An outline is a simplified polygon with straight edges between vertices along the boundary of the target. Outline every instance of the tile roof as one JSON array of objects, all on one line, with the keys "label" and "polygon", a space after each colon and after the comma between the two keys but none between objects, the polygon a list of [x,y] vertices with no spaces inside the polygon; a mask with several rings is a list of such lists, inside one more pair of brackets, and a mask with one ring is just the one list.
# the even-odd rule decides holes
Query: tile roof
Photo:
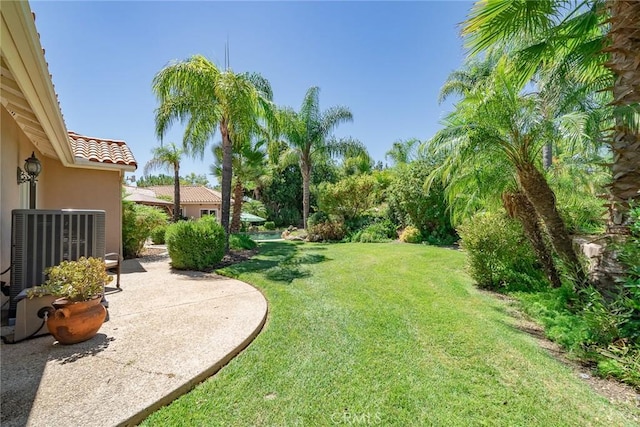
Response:
[{"label": "tile roof", "polygon": [[174,204],[171,202],[166,200],[158,199],[153,191],[143,187],[124,186],[126,197],[125,195],[124,200],[132,201],[137,203],[146,204],[165,206],[169,206]]},{"label": "tile roof", "polygon": [[80,135],[70,130],[68,133],[71,146],[73,152],[76,157],[99,163],[119,164],[137,167],[137,163],[133,155],[125,141],[91,137]]},{"label": "tile roof", "polygon": [[[203,186],[190,186],[180,185],[180,200],[181,204],[220,204],[222,200],[221,197],[221,193]],[[167,186],[151,186],[146,188],[153,191],[158,196],[170,196],[173,200],[174,192],[174,185],[169,185]]]}]

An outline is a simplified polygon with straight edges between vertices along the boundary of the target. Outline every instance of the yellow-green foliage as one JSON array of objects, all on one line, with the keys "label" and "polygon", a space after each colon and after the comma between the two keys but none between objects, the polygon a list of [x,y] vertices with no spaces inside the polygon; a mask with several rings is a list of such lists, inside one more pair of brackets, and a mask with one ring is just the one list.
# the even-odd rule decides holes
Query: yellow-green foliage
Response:
[{"label": "yellow-green foliage", "polygon": [[48,268],[45,272],[48,278],[44,284],[35,288],[29,295],[31,297],[43,294],[50,294],[58,298],[65,298],[70,301],[85,301],[102,294],[105,284],[109,283],[113,278],[106,273],[105,265],[102,259],[91,257],[82,257],[75,261],[63,261],[58,265]]},{"label": "yellow-green foliage", "polygon": [[348,220],[359,216],[372,207],[376,198],[377,182],[375,178],[370,175],[360,175],[356,176],[349,176],[334,184],[328,183],[324,183],[319,186],[317,193],[318,204],[321,211],[331,215],[336,215]]},{"label": "yellow-green foliage", "polygon": [[407,226],[402,232],[400,236],[400,241],[407,243],[421,243],[422,239],[422,236],[420,232],[416,227],[412,226]]},{"label": "yellow-green foliage", "polygon": [[309,228],[307,240],[311,242],[332,241],[339,241],[343,239],[346,233],[343,223],[335,221],[328,221],[319,223]]},{"label": "yellow-green foliage", "polygon": [[521,225],[516,221],[509,218],[504,211],[503,212],[478,213],[458,227],[462,248],[467,251],[470,274],[480,287],[496,290],[502,289],[523,290],[537,287],[545,280],[530,244],[524,235]]}]

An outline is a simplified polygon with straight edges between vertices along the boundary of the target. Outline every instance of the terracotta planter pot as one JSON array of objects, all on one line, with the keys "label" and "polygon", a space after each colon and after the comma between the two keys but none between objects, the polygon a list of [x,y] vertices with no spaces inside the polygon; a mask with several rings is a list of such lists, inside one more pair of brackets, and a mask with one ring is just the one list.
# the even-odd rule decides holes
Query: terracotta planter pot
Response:
[{"label": "terracotta planter pot", "polygon": [[57,299],[52,304],[55,309],[52,315],[48,316],[47,325],[50,333],[62,344],[73,344],[88,340],[94,336],[102,325],[106,317],[106,308],[100,304],[101,296],[91,300],[76,302],[70,302],[65,299]]}]

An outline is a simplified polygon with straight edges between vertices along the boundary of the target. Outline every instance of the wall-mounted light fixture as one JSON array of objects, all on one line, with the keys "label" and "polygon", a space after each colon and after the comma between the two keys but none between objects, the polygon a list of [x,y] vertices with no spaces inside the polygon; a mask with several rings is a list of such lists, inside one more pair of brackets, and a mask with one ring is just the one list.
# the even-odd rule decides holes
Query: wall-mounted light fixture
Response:
[{"label": "wall-mounted light fixture", "polygon": [[35,152],[32,152],[31,157],[27,158],[24,165],[24,171],[20,169],[20,167],[17,168],[17,180],[19,184],[29,181],[30,183],[30,209],[36,209],[36,179],[42,170],[42,166],[39,160],[35,156]]}]

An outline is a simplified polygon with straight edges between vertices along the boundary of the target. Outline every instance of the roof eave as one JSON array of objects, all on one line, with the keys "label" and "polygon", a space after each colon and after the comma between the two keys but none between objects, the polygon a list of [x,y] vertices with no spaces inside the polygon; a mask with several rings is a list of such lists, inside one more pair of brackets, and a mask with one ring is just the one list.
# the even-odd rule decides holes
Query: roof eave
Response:
[{"label": "roof eave", "polygon": [[3,2],[1,10],[2,18],[2,55],[7,58],[7,64],[11,67],[11,71],[32,108],[59,160],[66,166],[71,166],[76,162],[67,138],[67,132],[53,84],[49,72],[30,7],[28,2]]},{"label": "roof eave", "polygon": [[137,169],[137,165],[133,165],[114,163],[107,163],[97,162],[81,158],[75,157],[75,161],[73,165],[69,165],[72,167],[75,167],[87,169],[104,170],[118,170],[128,172],[133,172]]}]

